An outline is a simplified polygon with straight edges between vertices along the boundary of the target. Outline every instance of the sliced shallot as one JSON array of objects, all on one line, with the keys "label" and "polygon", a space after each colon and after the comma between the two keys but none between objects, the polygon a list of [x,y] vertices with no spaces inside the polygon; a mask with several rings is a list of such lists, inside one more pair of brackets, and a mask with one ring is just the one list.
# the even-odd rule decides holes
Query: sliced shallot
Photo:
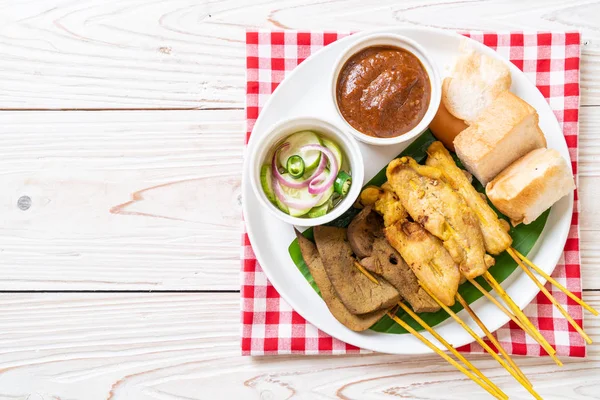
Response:
[{"label": "sliced shallot", "polygon": [[284,143],[276,150],[273,156],[271,165],[272,172],[278,182],[288,187],[296,189],[300,189],[309,186],[310,182],[321,174],[325,170],[327,163],[327,158],[322,156],[318,166],[312,174],[308,178],[296,180],[297,179],[287,179],[279,170],[277,164],[278,155],[280,151],[285,147],[289,146],[289,143]]},{"label": "sliced shallot", "polygon": [[315,150],[321,151],[323,160],[323,156],[327,157],[330,164],[330,169],[329,174],[326,178],[323,170],[318,175],[313,173],[314,179],[309,178],[310,180],[308,187],[309,194],[320,194],[328,190],[334,183],[338,173],[338,169],[337,160],[332,152],[326,147],[314,144],[302,146],[302,148],[300,149]]}]

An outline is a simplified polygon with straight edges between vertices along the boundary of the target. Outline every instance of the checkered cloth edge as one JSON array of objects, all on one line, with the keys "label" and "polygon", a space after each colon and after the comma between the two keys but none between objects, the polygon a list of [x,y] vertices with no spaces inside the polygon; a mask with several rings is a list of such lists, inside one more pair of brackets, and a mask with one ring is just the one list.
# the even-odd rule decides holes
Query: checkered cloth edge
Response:
[{"label": "checkered cloth edge", "polygon": [[[462,34],[482,43],[495,50],[523,71],[545,97],[554,112],[563,131],[570,153],[573,171],[577,180],[578,145],[580,34],[576,32],[463,32]],[[366,351],[336,339],[317,329],[298,314],[283,300],[268,280],[255,257],[248,236],[244,230],[242,239],[241,308],[242,327],[241,346],[243,355],[304,354],[337,354],[360,353]],[[259,113],[271,94],[288,73],[315,51],[351,33],[306,31],[248,31],[246,35],[247,65],[247,142]],[[541,292],[523,311],[561,356],[584,357],[586,352],[585,342]],[[576,295],[581,296],[578,195],[576,191],[572,221],[565,249],[552,276]],[[546,355],[543,349],[510,320],[494,333],[501,344],[509,354],[536,356]],[[558,290],[546,283],[547,288],[579,324],[583,323],[583,308]],[[469,344],[458,349],[464,352],[484,352],[479,344]]]}]

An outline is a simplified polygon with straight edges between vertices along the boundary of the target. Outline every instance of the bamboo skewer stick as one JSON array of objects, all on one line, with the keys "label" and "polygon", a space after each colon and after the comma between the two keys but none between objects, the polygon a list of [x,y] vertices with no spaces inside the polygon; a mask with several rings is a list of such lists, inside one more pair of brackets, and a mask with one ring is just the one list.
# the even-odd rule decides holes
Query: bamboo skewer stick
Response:
[{"label": "bamboo skewer stick", "polygon": [[508,396],[491,381],[478,369],[471,363],[448,342],[432,328],[416,313],[412,309],[402,302],[399,302],[398,305],[424,328],[428,332],[441,343],[456,357],[462,362],[486,383],[491,388],[499,395],[499,398],[508,398]]},{"label": "bamboo skewer stick", "polygon": [[[482,276],[491,287],[497,292],[520,320],[524,324],[529,327],[531,331],[540,333],[535,327],[528,318],[522,311],[519,307],[506,292],[502,287],[489,272],[485,272]],[[555,354],[555,350],[552,348],[552,354]]]},{"label": "bamboo skewer stick", "polygon": [[542,400],[541,398],[526,381],[525,381],[501,358],[459,317],[447,306],[438,299],[426,286],[419,282],[421,286],[429,295],[435,301],[462,327],[500,364],[531,394],[538,400]]},{"label": "bamboo skewer stick", "polygon": [[364,268],[359,262],[355,260],[354,263],[355,267],[370,280],[374,283],[379,285],[379,281],[370,273],[365,269]]},{"label": "bamboo skewer stick", "polygon": [[500,309],[506,315],[516,324],[523,330],[529,334],[529,328],[525,327],[519,319],[510,311],[495,298],[483,287],[474,279],[468,278],[468,281],[476,287],[483,295]]},{"label": "bamboo skewer stick", "polygon": [[599,315],[598,311],[593,308],[583,301],[582,299],[575,295],[565,287],[558,282],[530,261],[530,260],[515,249],[511,248],[512,251],[523,261],[530,267],[534,269],[537,273],[559,289],[569,297],[585,308],[595,316]]},{"label": "bamboo skewer stick", "polygon": [[508,397],[502,392],[498,393],[498,392],[476,376],[432,343],[426,338],[401,319],[391,313],[388,312],[388,316],[397,323],[424,343],[428,347],[472,380],[497,399],[507,399]]},{"label": "bamboo skewer stick", "polygon": [[487,337],[493,345],[497,348],[500,353],[518,375],[526,382],[531,386],[532,386],[531,382],[527,378],[518,366],[511,357],[507,354],[505,350],[480,319],[471,308],[469,305],[459,293],[457,293],[456,297],[459,302],[477,324]]},{"label": "bamboo skewer stick", "polygon": [[[518,317],[504,306],[474,279],[469,279],[470,282],[493,303],[524,331],[540,344],[548,354],[550,356],[560,365],[563,365],[554,355],[556,352],[536,328],[531,323],[531,327],[525,326]],[[504,301],[508,304],[507,300]],[[503,296],[499,293],[502,298]]]},{"label": "bamboo skewer stick", "polygon": [[[524,314],[518,306],[506,292],[489,272],[485,272],[482,276],[486,281],[502,298],[505,302],[517,316],[521,321],[525,325],[535,332],[536,329],[528,318]],[[552,349],[552,353],[554,354],[556,350]]]},{"label": "bamboo skewer stick", "polygon": [[[531,331],[536,333],[543,341],[547,343],[545,339],[518,306],[506,292],[489,272],[485,272],[483,276],[486,281],[495,289],[503,299],[507,305],[508,305],[521,321],[525,325],[530,327]],[[556,356],[556,350],[550,346],[546,350],[550,356],[555,362],[559,366],[563,366],[563,364]]]},{"label": "bamboo skewer stick", "polygon": [[564,309],[558,302],[539,281],[527,267],[523,264],[518,256],[510,248],[506,250],[515,260],[523,270],[538,287],[546,296],[556,307],[559,311],[584,339],[588,344],[592,344],[592,340]]}]

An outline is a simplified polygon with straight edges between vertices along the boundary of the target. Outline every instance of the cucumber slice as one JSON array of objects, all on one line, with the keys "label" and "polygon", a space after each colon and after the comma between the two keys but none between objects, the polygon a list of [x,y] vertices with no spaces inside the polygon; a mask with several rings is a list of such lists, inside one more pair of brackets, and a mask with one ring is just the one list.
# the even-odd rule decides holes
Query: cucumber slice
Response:
[{"label": "cucumber slice", "polygon": [[[297,189],[292,188],[282,185],[282,190],[286,198],[294,199],[296,200],[307,201],[311,200],[314,196],[308,192],[308,187]],[[288,207],[282,203],[276,197],[276,203],[279,208],[283,211],[294,217],[299,217],[305,215],[311,208],[309,207],[305,209],[296,209]],[[287,179],[292,180],[291,175],[287,173],[282,175]]]},{"label": "cucumber slice", "polygon": [[271,166],[266,164],[261,167],[260,180],[262,188],[266,196],[271,203],[275,204],[276,197],[273,188],[273,184],[272,180],[273,178]]},{"label": "cucumber slice", "polygon": [[331,196],[325,203],[319,206],[316,206],[311,209],[307,214],[307,216],[311,218],[315,218],[323,216],[327,214],[333,207],[333,204]]},{"label": "cucumber slice", "polygon": [[323,137],[321,140],[322,140],[323,145],[327,148],[332,151],[337,160],[338,164],[338,169],[341,169],[343,161],[343,154],[341,148],[334,142],[328,139]]},{"label": "cucumber slice", "polygon": [[275,200],[275,205],[282,211],[287,214],[290,214],[290,212],[287,206],[280,201],[279,198],[276,197]]},{"label": "cucumber slice", "polygon": [[298,209],[289,208],[289,215],[293,217],[301,217],[305,215],[311,209],[306,209],[302,210]]},{"label": "cucumber slice", "polygon": [[301,147],[310,144],[314,144],[321,145],[322,143],[317,133],[310,131],[300,131],[291,135],[284,141],[290,144],[279,152],[278,161],[280,166],[286,166],[287,161],[291,156],[296,155],[300,156],[304,161],[305,167],[305,171],[309,172],[315,169],[319,163],[321,155],[321,152],[314,150],[300,150]]}]

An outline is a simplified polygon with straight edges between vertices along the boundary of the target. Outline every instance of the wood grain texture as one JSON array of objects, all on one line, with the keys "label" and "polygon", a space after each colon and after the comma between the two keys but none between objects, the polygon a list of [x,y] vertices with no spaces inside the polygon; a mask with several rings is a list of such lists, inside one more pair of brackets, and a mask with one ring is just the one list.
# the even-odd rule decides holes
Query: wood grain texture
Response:
[{"label": "wood grain texture", "polygon": [[[239,289],[239,261],[241,237],[240,183],[244,129],[240,117],[243,111],[88,112],[0,112],[0,186],[0,208],[3,222],[0,226],[0,290],[125,289],[151,290],[172,289]],[[31,197],[31,207],[25,212],[18,207],[18,200],[23,196]]]},{"label": "wood grain texture", "polygon": [[209,1],[187,0],[170,1],[106,0],[33,0],[25,2],[3,1],[0,5],[0,98],[0,109],[32,109],[183,108],[244,108],[244,33],[247,28],[335,29],[360,30],[386,26],[429,26],[443,29],[518,30],[580,29],[583,33],[582,66],[582,104],[600,106],[600,27],[597,20],[600,4],[589,0],[508,2],[502,1],[405,1],[385,0],[376,2],[304,0],[251,2],[244,0]]},{"label": "wood grain texture", "polygon": [[[374,355],[327,357],[284,356],[251,358],[239,356],[239,299],[237,294],[179,294],[1,294],[0,299],[0,400],[27,399],[113,400],[130,399],[142,400],[243,399],[388,399],[399,398],[442,399],[486,398],[478,387],[435,355],[414,357]],[[600,318],[590,319],[585,328],[596,343],[588,347],[590,355],[585,359],[564,359],[565,366],[559,369],[549,358],[516,358],[518,362],[544,399],[598,399],[600,380]],[[469,359],[513,398],[529,398],[524,390],[490,357],[470,354]],[[595,307],[600,307],[600,293],[587,293],[584,299]]]},{"label": "wood grain texture", "polygon": [[[145,112],[123,111],[86,112],[0,112],[0,188],[0,214],[4,217],[0,229],[0,290],[238,290],[241,223],[241,172],[243,140],[243,110],[175,111]],[[581,110],[581,166],[582,250],[584,288],[600,290],[600,278],[596,272],[600,261],[596,237],[600,229],[600,214],[596,205],[599,192],[597,181],[600,171],[597,166],[600,108],[588,107]],[[17,207],[21,196],[31,197],[31,206],[26,212]]]},{"label": "wood grain texture", "polygon": [[[385,26],[431,26],[446,29],[579,29],[583,32],[582,65],[582,103],[587,106],[600,105],[600,48],[599,3],[586,0],[513,2],[497,1],[345,1],[145,0],[0,0],[0,110],[147,110],[86,112],[0,111],[0,290],[235,290],[239,289],[240,189],[244,128],[244,32],[248,27],[357,30]],[[412,357],[373,355],[335,357],[239,357],[239,294],[184,294],[134,293],[76,294],[0,294],[0,400],[93,400],[97,399],[172,400],[209,399],[374,399],[397,398],[442,399],[483,398],[480,389],[436,356]],[[600,223],[598,176],[600,107],[586,107],[581,110],[581,210],[583,278],[586,289],[600,289],[598,235]],[[566,360],[562,370],[543,357],[517,360],[545,399],[600,398],[600,346],[594,342],[586,359]],[[468,357],[514,398],[529,398],[496,363],[483,356]],[[595,342],[600,342],[600,319],[588,319],[585,328]],[[600,292],[586,292],[584,298],[599,309]]]}]

